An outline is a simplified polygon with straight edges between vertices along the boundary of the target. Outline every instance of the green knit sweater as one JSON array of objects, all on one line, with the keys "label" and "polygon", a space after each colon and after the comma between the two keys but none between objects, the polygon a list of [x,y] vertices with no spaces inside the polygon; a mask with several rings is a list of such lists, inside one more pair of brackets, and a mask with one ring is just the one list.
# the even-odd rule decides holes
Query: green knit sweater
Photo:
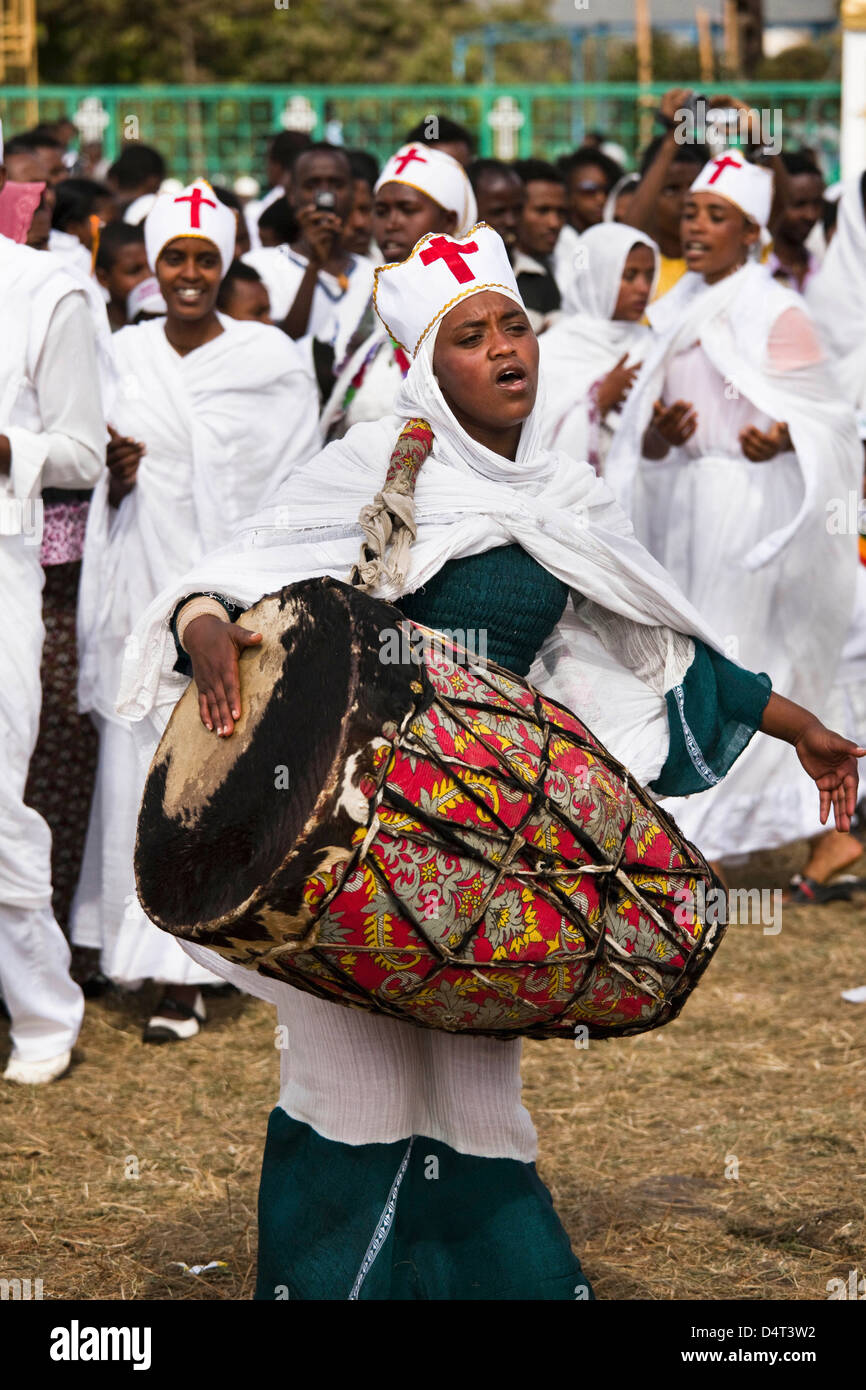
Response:
[{"label": "green knit sweater", "polygon": [[[398,601],[407,618],[435,630],[454,634],[457,641],[518,675],[526,675],[541,645],[560,619],[568,598],[568,586],[556,578],[523,549],[514,544],[448,562],[421,588]],[[474,638],[461,638],[455,634],[474,632]]]},{"label": "green knit sweater", "polygon": [[[526,675],[537,652],[562,615],[570,590],[516,544],[448,562],[424,587],[402,598],[399,605],[407,617],[435,630],[448,632],[477,655],[497,663],[519,675]],[[670,734],[668,758],[651,788],[661,795],[685,795],[708,789],[722,779],[759,729],[772,684],[767,676],[745,670],[695,639],[695,657],[681,684],[666,694]]]}]

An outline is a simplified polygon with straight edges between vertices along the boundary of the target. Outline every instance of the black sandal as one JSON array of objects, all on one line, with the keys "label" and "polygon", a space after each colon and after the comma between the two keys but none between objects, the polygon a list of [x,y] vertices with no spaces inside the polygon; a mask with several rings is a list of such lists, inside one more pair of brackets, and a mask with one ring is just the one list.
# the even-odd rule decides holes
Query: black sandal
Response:
[{"label": "black sandal", "polygon": [[170,996],[163,996],[159,1003],[155,1012],[148,1021],[143,1031],[142,1040],[146,1043],[159,1043],[183,1041],[197,1035],[200,1030],[200,1025],[206,1021],[206,1012],[200,992],[193,1006],[187,1005]]},{"label": "black sandal", "polygon": [[813,904],[818,905],[834,901],[850,901],[855,887],[862,885],[866,886],[866,881],[853,878],[837,878],[824,882],[796,873],[789,882],[787,902],[791,905]]}]

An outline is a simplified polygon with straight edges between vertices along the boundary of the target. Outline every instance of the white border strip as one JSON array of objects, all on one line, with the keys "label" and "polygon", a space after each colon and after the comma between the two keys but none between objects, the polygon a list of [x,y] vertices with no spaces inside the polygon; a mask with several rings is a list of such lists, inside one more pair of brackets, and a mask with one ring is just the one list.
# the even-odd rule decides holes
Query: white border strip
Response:
[{"label": "white border strip", "polygon": [[352,1300],[358,1300],[362,1285],[386,1239],[393,1221],[399,1189],[407,1168],[414,1141],[414,1134],[410,1140],[392,1185],[386,1202],[348,1298]]},{"label": "white border strip", "polygon": [[695,768],[709,785],[717,785],[721,780],[712,770],[703,757],[701,750],[685,717],[684,710],[684,694],[682,685],[678,685],[673,688],[673,692],[678,710],[688,754]]}]

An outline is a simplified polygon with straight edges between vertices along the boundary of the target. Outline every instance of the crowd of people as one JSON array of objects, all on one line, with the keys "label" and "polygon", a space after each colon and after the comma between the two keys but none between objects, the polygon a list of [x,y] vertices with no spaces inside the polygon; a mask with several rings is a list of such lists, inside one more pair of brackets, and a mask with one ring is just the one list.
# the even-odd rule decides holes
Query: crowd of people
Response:
[{"label": "crowd of people", "polygon": [[[284,514],[343,520],[352,539],[352,469],[376,468],[372,443],[385,420],[435,417],[440,387],[449,405],[438,439],[470,420],[439,333],[435,360],[421,346],[452,300],[418,321],[427,290],[411,277],[437,257],[457,286],[484,272],[512,307],[462,322],[454,350],[490,340],[505,392],[473,435],[484,443],[506,429],[512,442],[488,447],[546,490],[554,457],[565,515],[578,482],[628,514],[642,549],[635,560],[626,529],[618,542],[631,578],[610,577],[610,608],[633,621],[625,636],[607,612],[598,554],[520,531],[491,482],[488,514],[518,545],[488,537],[475,548],[501,558],[500,586],[537,583],[505,560],[521,545],[559,588],[532,590],[539,603],[582,591],[587,664],[601,644],[666,701],[669,753],[644,766],[638,741],[629,759],[713,862],[806,839],[809,852],[786,892],[795,904],[852,896],[863,846],[852,831],[850,762],[866,729],[866,583],[857,550],[866,414],[866,177],[828,189],[815,155],[799,148],[778,154],[678,138],[677,115],[689,93],[675,89],[660,104],[662,131],[627,172],[602,136],[559,160],[476,158],[472,133],[443,115],[425,118],[380,168],[370,154],[283,131],[270,141],[263,198],[198,179],[182,188],[157,150],[130,143],[108,168],[94,149],[70,150],[71,124],[42,127],[7,140],[0,206],[0,412],[0,566],[12,616],[0,672],[4,777],[0,786],[0,990],[11,1021],[7,1080],[43,1084],[66,1072],[88,994],[157,981],[162,996],[144,1025],[143,1041],[182,1043],[205,1026],[207,990],[226,987],[210,961],[155,928],[139,907],[132,868],[137,815],[146,769],[137,722],[155,703],[158,677],[173,701],[194,673],[206,727],[228,737],[238,716],[227,654],[249,641],[215,580],[190,591],[183,578],[278,498]],[[613,747],[634,690],[597,691],[575,670],[589,725]],[[407,615],[436,626],[434,584],[405,593]],[[542,643],[524,653],[514,633],[496,659],[527,672]],[[519,1119],[514,1143],[496,1154],[526,1162],[532,1146]],[[519,416],[536,352],[541,356],[537,399]],[[639,633],[674,630],[691,635],[660,650]],[[184,604],[162,613],[159,596],[175,589]],[[382,1141],[360,1123],[345,1142]],[[443,1088],[459,1059],[439,1057]]]}]

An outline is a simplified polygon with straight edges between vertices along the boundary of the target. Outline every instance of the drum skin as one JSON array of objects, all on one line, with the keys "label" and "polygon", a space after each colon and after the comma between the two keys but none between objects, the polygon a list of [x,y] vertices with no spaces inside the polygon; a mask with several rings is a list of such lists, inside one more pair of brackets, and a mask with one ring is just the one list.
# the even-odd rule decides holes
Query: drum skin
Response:
[{"label": "drum skin", "polygon": [[572,714],[499,666],[474,664],[457,648],[415,627],[397,609],[328,578],[305,581],[264,599],[239,621],[264,633],[263,646],[246,649],[240,660],[242,716],[231,739],[219,739],[202,728],[194,686],[179,701],[150,769],[139,818],[135,873],[142,907],[156,925],[254,971],[320,997],[435,1029],[496,1037],[606,1037],[647,1031],[675,1017],[721,940],[723,926],[701,921],[695,909],[718,884],[709,866],[669,817]]}]

